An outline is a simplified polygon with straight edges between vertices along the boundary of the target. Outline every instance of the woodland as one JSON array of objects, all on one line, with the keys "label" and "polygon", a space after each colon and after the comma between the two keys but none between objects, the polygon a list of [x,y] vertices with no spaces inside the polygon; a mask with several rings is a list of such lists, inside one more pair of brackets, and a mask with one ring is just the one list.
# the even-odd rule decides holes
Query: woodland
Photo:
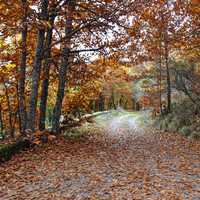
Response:
[{"label": "woodland", "polygon": [[189,199],[196,200],[200,199],[200,56],[200,0],[194,0],[9,0],[0,0],[0,199],[4,200],[13,199],[70,199],[74,200],[133,199],[174,200]]}]

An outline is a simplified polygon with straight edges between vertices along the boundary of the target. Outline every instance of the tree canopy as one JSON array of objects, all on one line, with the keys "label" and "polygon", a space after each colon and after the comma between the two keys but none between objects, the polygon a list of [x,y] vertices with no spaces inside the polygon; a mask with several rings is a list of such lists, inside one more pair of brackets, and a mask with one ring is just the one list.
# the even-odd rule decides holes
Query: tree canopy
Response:
[{"label": "tree canopy", "polygon": [[[51,126],[54,133],[59,132],[59,120],[62,113],[69,113],[76,109],[82,112],[89,112],[94,109],[92,105],[109,91],[110,95],[108,102],[112,101],[112,94],[115,89],[120,93],[120,87],[116,86],[123,82],[127,82],[130,87],[124,90],[122,95],[129,95],[133,100],[136,92],[131,85],[143,78],[142,89],[150,99],[150,105],[162,109],[162,102],[166,101],[168,112],[171,112],[172,94],[174,89],[184,92],[194,104],[198,106],[199,82],[199,13],[200,9],[198,0],[183,1],[179,0],[158,0],[144,1],[130,0],[126,1],[116,0],[91,1],[79,0],[16,0],[7,1],[1,0],[0,5],[0,52],[0,96],[1,127],[13,136],[15,132],[25,133],[27,129],[34,131],[38,129],[43,130],[47,128],[46,119],[47,112],[51,112],[52,118]],[[184,73],[190,70],[190,77]],[[180,64],[180,59],[185,63]]]}]

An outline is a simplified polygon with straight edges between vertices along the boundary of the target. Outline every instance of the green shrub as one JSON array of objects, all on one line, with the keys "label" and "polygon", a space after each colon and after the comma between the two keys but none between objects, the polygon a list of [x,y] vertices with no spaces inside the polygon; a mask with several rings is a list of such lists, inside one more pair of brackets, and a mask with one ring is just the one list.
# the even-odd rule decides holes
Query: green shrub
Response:
[{"label": "green shrub", "polygon": [[200,126],[198,124],[196,127],[196,131],[200,132]]},{"label": "green shrub", "polygon": [[170,114],[166,115],[165,120],[169,123],[173,122],[174,120],[174,116],[171,112]]},{"label": "green shrub", "polygon": [[157,118],[154,122],[153,124],[156,128],[161,129],[161,122],[162,122],[160,118]]},{"label": "green shrub", "polygon": [[0,163],[6,161],[10,160],[13,155],[25,149],[30,147],[30,142],[27,140],[19,140],[15,142],[15,143],[3,145],[4,146],[0,147]]},{"label": "green shrub", "polygon": [[189,136],[191,133],[192,132],[190,127],[185,126],[181,128],[179,132],[185,136]]},{"label": "green shrub", "polygon": [[196,107],[192,102],[187,99],[184,99],[182,102],[178,103],[173,103],[172,106],[172,113],[170,113],[167,115],[159,116],[159,117],[155,119],[154,125],[158,128],[167,131],[165,130],[172,132],[179,132],[185,136],[188,136],[193,135],[190,137],[197,138],[198,138],[200,134],[200,126],[197,122],[195,112],[196,114]]},{"label": "green shrub", "polygon": [[200,132],[194,131],[191,133],[191,138],[196,139],[200,139]]},{"label": "green shrub", "polygon": [[163,129],[165,131],[169,130],[168,129],[169,124],[168,119],[165,119],[161,121],[161,129]]},{"label": "green shrub", "polygon": [[0,140],[3,140],[5,137],[5,135],[1,133],[0,134]]},{"label": "green shrub", "polygon": [[82,126],[80,129],[80,126],[79,128],[75,128],[67,129],[69,130],[65,131],[64,136],[67,138],[73,139],[77,139],[77,140],[84,137],[88,135],[88,131],[83,129]]},{"label": "green shrub", "polygon": [[170,124],[169,122],[168,129],[169,131],[174,132],[178,131],[180,126],[179,122],[174,120],[174,122],[173,120]]}]

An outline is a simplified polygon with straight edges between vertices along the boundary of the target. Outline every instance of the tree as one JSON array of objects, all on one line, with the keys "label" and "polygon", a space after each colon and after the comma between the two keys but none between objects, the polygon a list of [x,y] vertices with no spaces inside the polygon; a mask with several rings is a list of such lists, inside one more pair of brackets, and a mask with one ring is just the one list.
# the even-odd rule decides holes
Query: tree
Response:
[{"label": "tree", "polygon": [[45,128],[46,111],[48,94],[49,80],[50,71],[51,61],[51,50],[53,31],[54,21],[56,16],[56,12],[54,8],[52,8],[49,13],[49,27],[47,28],[47,32],[45,44],[45,48],[46,50],[44,54],[44,61],[43,70],[44,78],[42,82],[42,87],[40,103],[40,111],[39,124],[39,128],[40,130],[44,130]]},{"label": "tree", "polygon": [[21,2],[22,6],[22,10],[23,14],[22,19],[22,25],[21,30],[22,28],[21,35],[22,40],[21,43],[21,56],[20,63],[18,71],[19,75],[18,85],[19,111],[20,121],[20,125],[22,133],[24,133],[26,128],[26,116],[25,97],[25,91],[26,67],[27,49],[27,42],[28,24],[27,17],[28,7],[27,2],[26,0],[22,0]]},{"label": "tree", "polygon": [[[151,1],[151,3],[147,3],[143,5],[144,9],[140,14],[140,20],[135,21],[135,24],[131,25],[137,29],[135,32],[129,34],[136,38],[139,34],[139,44],[137,44],[138,40],[133,40],[132,48],[133,45],[139,46],[142,51],[141,53],[137,48],[137,53],[142,55],[140,61],[152,60],[151,61],[159,60],[160,70],[160,86],[161,84],[161,80],[166,76],[166,82],[167,104],[168,112],[171,112],[171,71],[169,66],[169,62],[171,54],[178,48],[183,44],[184,39],[187,34],[188,29],[188,22],[190,21],[187,17],[187,3],[183,3],[178,1]],[[165,73],[161,73],[161,65],[165,66]],[[161,99],[162,94],[160,94],[160,103]]]},{"label": "tree", "polygon": [[65,39],[63,44],[62,55],[61,65],[59,71],[59,80],[57,93],[56,98],[56,102],[54,107],[53,114],[52,131],[56,133],[60,132],[59,131],[59,121],[61,113],[62,104],[64,96],[66,81],[66,75],[68,68],[70,60],[70,56],[71,42],[71,36],[68,36],[71,34],[73,27],[72,28],[73,18],[73,14],[75,7],[75,0],[69,0],[69,1],[67,4],[65,20],[66,20],[65,29]]},{"label": "tree", "polygon": [[35,56],[33,65],[32,80],[31,92],[30,96],[29,105],[28,117],[27,124],[27,128],[33,131],[35,130],[36,115],[36,111],[38,96],[38,92],[40,79],[41,67],[43,56],[44,47],[45,35],[45,26],[41,23],[47,21],[48,17],[48,7],[49,1],[47,0],[42,0],[41,3],[41,11],[39,15],[39,19],[41,24],[39,24],[37,38],[37,43],[35,51]]}]

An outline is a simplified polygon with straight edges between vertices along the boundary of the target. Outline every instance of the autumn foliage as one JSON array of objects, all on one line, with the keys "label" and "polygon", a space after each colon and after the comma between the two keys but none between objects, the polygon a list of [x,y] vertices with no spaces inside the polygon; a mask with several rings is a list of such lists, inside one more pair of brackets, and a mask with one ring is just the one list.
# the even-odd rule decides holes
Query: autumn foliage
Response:
[{"label": "autumn foliage", "polygon": [[[190,81],[192,85],[192,95],[184,91],[194,103],[198,105],[199,83],[199,4],[199,0],[183,1],[129,1],[109,0],[97,1],[61,0],[57,1],[53,0],[12,0],[0,2],[0,96],[0,115],[1,133],[6,132],[13,137],[20,134],[26,134],[26,129],[35,132],[38,128],[41,132],[47,128],[47,115],[51,117],[48,124],[55,133],[59,132],[59,120],[62,113],[66,115],[73,112],[86,113],[96,109],[94,105],[98,100],[98,105],[104,110],[103,101],[106,97],[109,105],[105,108],[114,108],[123,101],[126,105],[126,100],[118,97],[117,103],[113,101],[114,95],[113,90],[120,91],[119,82],[125,82],[130,83],[148,76],[155,80],[154,84],[148,84],[141,90],[146,94],[133,101],[139,101],[142,108],[151,106],[162,109],[163,97],[166,104],[168,112],[171,112],[172,96],[174,78],[171,74],[171,61],[184,57],[185,61],[194,65],[195,70]],[[131,96],[131,89],[124,89],[122,96]]]}]

